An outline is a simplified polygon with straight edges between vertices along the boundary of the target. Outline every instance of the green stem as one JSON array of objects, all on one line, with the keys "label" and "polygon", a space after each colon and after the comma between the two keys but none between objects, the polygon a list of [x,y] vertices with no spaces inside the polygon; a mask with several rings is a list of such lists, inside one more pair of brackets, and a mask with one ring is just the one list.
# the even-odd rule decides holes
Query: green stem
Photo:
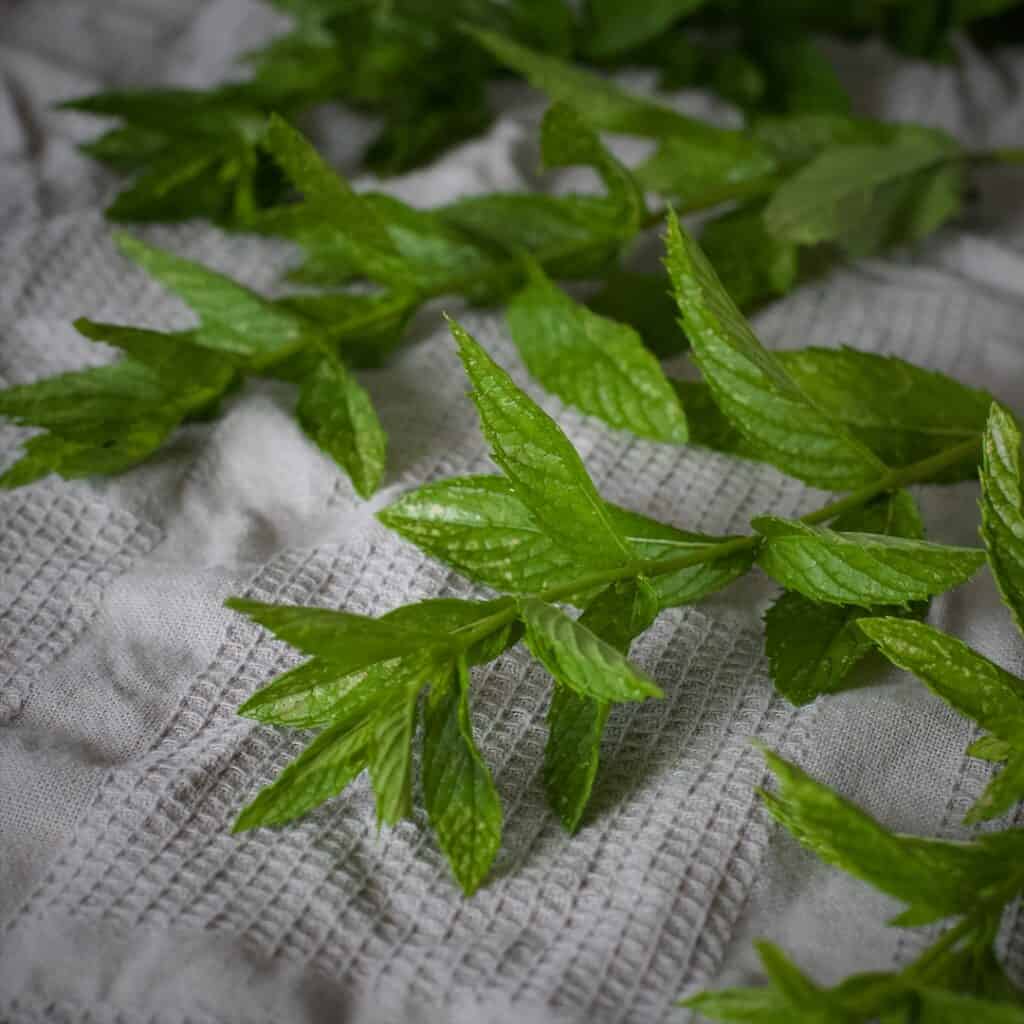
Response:
[{"label": "green stem", "polygon": [[1024,147],[1005,147],[990,150],[977,152],[970,155],[971,162],[978,165],[997,164],[1015,165],[1024,163]]},{"label": "green stem", "polygon": [[[757,535],[749,535],[718,542],[686,552],[657,559],[641,559],[616,567],[585,574],[570,582],[545,589],[537,595],[538,599],[550,603],[561,601],[592,589],[643,576],[656,577],[717,560],[740,552],[756,550],[762,539]],[[981,440],[979,435],[918,462],[889,471],[875,482],[831,502],[799,519],[808,526],[826,522],[843,513],[862,506],[881,494],[897,490],[912,484],[927,481],[943,470],[959,463],[978,450]],[[471,626],[460,639],[460,648],[464,650],[489,634],[511,623],[518,615],[517,605],[510,603],[507,607]]]}]

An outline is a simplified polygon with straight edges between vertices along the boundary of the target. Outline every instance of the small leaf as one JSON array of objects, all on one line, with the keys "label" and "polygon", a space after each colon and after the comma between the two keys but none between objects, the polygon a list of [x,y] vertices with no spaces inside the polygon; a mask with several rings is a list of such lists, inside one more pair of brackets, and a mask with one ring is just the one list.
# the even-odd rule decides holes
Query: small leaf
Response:
[{"label": "small leaf", "polygon": [[1012,416],[999,405],[993,403],[984,438],[982,480],[982,534],[994,578],[1004,601],[1011,611],[1019,629],[1024,630],[1024,498],[1021,487],[1020,457],[1021,433]]},{"label": "small leaf", "polygon": [[368,766],[375,796],[378,825],[393,825],[411,814],[412,798],[412,742],[416,724],[416,716],[419,694],[431,674],[436,676],[448,670],[425,658],[421,658],[419,671],[412,674],[405,684],[390,691],[372,717],[368,750]]},{"label": "small leaf", "polygon": [[[900,467],[916,463],[981,434],[992,399],[987,393],[966,386],[946,375],[915,366],[898,358],[844,348],[829,349],[811,348],[773,352],[792,381],[820,408],[827,408],[836,422],[874,452],[887,466]],[[680,391],[691,427],[691,443],[748,458],[759,458],[756,449],[736,430],[714,404],[709,387],[702,382],[674,381],[674,386]],[[931,478],[936,484],[974,478],[978,458],[971,456]]]},{"label": "small leaf", "polygon": [[859,627],[897,667],[913,673],[932,690],[963,714],[973,719],[998,738],[1024,749],[1024,682],[974,651],[961,641],[924,623],[888,618],[869,618],[860,620]]},{"label": "small leaf", "polygon": [[466,895],[472,895],[487,876],[500,847],[502,828],[502,807],[489,770],[474,741],[469,706],[469,674],[465,663],[460,661],[454,678],[449,678],[436,693],[433,687],[424,715],[422,782],[424,801],[431,825],[456,878]]},{"label": "small leaf", "polygon": [[[785,592],[773,605],[765,616],[766,648],[775,689],[796,705],[808,703],[821,695],[837,693],[849,687],[849,673],[874,646],[857,626],[858,620],[871,612],[845,606],[817,603],[797,592]],[[919,539],[923,538],[923,524],[914,501],[908,493],[902,491],[839,517],[833,525],[835,530],[882,534]]]},{"label": "small leaf", "polygon": [[590,23],[586,41],[588,55],[598,59],[610,57],[630,50],[659,36],[676,21],[706,5],[707,0],[652,0],[636,8],[625,7],[617,0],[590,0],[587,6]]},{"label": "small leaf", "polygon": [[634,668],[620,652],[557,608],[534,598],[525,598],[520,605],[526,630],[526,644],[557,681],[583,696],[603,701],[641,701],[650,697],[662,697],[662,692],[651,680]]},{"label": "small leaf", "polygon": [[1015,807],[1024,797],[1024,752],[1015,752],[989,783],[981,796],[971,808],[964,819],[965,824],[971,824],[1001,817]]},{"label": "small leaf", "polygon": [[969,911],[976,904],[977,890],[1003,873],[1001,867],[980,845],[899,836],[886,830],[879,823],[778,755],[765,751],[766,761],[779,783],[778,794],[762,793],[763,800],[774,817],[821,859],[928,914],[931,919]]},{"label": "small leaf", "polygon": [[654,356],[644,346],[642,340],[630,327],[597,315],[575,301],[554,285],[536,266],[532,269],[528,286],[513,299],[507,314],[511,333],[531,374],[545,387],[569,403],[611,425],[654,440],[682,444],[687,440],[686,418],[677,397]]},{"label": "small leaf", "polygon": [[[956,146],[939,134],[920,131],[902,136],[894,144],[881,146],[839,146],[825,151],[778,189],[765,210],[765,221],[768,231],[781,239],[803,245],[839,240],[863,231],[866,219],[877,216],[876,208],[880,203],[885,215],[891,218],[907,198],[903,192],[895,193],[896,205],[887,208],[882,190],[899,184],[956,156]],[[855,247],[859,252],[868,252],[877,246],[861,244]],[[888,238],[873,239],[884,243]]]},{"label": "small leaf", "polygon": [[367,767],[367,750],[371,730],[367,722],[353,730],[346,724],[325,729],[294,762],[287,766],[274,783],[262,789],[258,795],[241,813],[235,823],[233,831],[238,832],[256,827],[280,825],[303,815],[328,799],[337,795]]},{"label": "small leaf", "polygon": [[304,194],[307,212],[322,218],[334,227],[346,233],[361,256],[378,258],[384,260],[397,259],[398,254],[385,225],[375,212],[325,161],[312,144],[283,118],[273,114],[268,122],[264,142],[266,149],[281,166],[292,183]]},{"label": "small leaf", "polygon": [[181,297],[200,316],[201,324],[193,333],[197,344],[245,356],[272,354],[295,344],[303,336],[305,326],[300,318],[290,314],[226,277],[201,265],[148,245],[128,235],[118,235],[117,239],[121,251],[167,288]]},{"label": "small leaf", "polygon": [[473,387],[473,398],[480,415],[483,432],[491,446],[492,455],[539,524],[556,543],[574,553],[582,565],[602,566],[619,565],[630,560],[631,554],[614,527],[606,509],[578,454],[555,422],[537,406],[457,323],[450,323],[468,377]]},{"label": "small leaf", "polygon": [[982,736],[967,747],[966,755],[984,760],[995,762],[1005,761],[1013,751],[1013,746],[1005,741],[992,736]]},{"label": "small leaf", "polygon": [[349,473],[357,492],[364,498],[371,496],[381,481],[386,467],[386,437],[368,395],[336,357],[327,355],[320,359],[307,377],[302,381],[296,413],[298,420],[311,439]]},{"label": "small leaf", "polygon": [[[410,491],[377,515],[383,523],[429,554],[450,565],[476,581],[506,592],[535,594],[547,588],[571,583],[581,575],[576,556],[549,537],[508,481],[498,476],[474,476],[444,480]],[[726,539],[684,532],[608,503],[608,515],[636,557],[647,560],[708,548]],[[753,558],[752,550],[655,577],[651,581],[663,608],[694,602],[723,587],[750,569]]]},{"label": "small leaf", "polygon": [[[610,709],[609,702],[585,696],[556,680],[547,718],[549,733],[545,749],[544,780],[548,801],[569,833],[574,833],[579,826],[588,802],[599,765],[600,742]],[[658,598],[650,584],[641,579],[635,582],[616,584],[601,592],[587,608],[578,622],[626,656],[632,640],[652,624],[659,610]]]},{"label": "small leaf", "polygon": [[889,604],[902,606],[927,599],[966,582],[983,563],[983,554],[973,549],[933,544],[924,541],[857,533],[841,533],[765,515],[754,520],[751,526],[766,539],[758,554],[758,563],[765,572],[787,589],[797,591],[816,601],[866,607]]},{"label": "small leaf", "polygon": [[775,357],[759,343],[697,244],[682,231],[677,220],[670,215],[667,263],[685,328],[696,359],[719,407],[761,457],[788,473],[817,487],[852,488],[877,480],[886,468],[872,453],[804,395]]}]

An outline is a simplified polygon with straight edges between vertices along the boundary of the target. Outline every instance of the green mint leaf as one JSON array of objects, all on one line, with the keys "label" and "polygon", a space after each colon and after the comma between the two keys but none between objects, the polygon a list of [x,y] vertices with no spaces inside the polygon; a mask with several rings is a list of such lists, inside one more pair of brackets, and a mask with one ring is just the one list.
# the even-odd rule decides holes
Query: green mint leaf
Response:
[{"label": "green mint leaf", "polygon": [[[936,133],[917,132],[903,135],[892,144],[881,146],[838,146],[825,151],[776,190],[764,213],[766,227],[773,235],[796,244],[807,245],[833,241],[846,242],[855,252],[868,253],[891,241],[918,238],[956,211],[945,204],[940,217],[930,206],[935,200],[924,203],[913,195],[922,183],[916,176],[948,162],[958,154],[948,139]],[[900,217],[911,221],[920,216],[922,222],[897,231],[893,223]]]},{"label": "green mint leaf", "polygon": [[465,894],[472,895],[487,876],[500,847],[503,817],[501,803],[489,770],[474,741],[469,702],[469,673],[465,662],[460,660],[456,671],[438,688],[433,686],[424,712],[423,759],[421,774],[424,803],[439,844]]},{"label": "green mint leaf", "polygon": [[774,155],[781,165],[798,168],[830,148],[844,146],[882,146],[895,142],[905,129],[901,126],[879,121],[855,118],[829,113],[805,113],[783,116],[759,116],[751,126],[751,136]]},{"label": "green mint leaf", "polygon": [[779,361],[760,344],[695,241],[683,232],[676,217],[669,215],[667,263],[685,329],[695,357],[719,407],[760,456],[791,475],[820,488],[853,488],[876,480],[886,470],[883,464],[864,446],[807,398],[785,371]]},{"label": "green mint leaf", "polygon": [[635,170],[636,177],[645,189],[672,198],[682,212],[706,209],[723,203],[746,200],[769,195],[779,182],[779,163],[769,149],[750,136],[717,128],[713,133],[693,132],[666,135],[661,140],[656,151]]},{"label": "green mint leaf", "polygon": [[980,759],[995,762],[1005,761],[1013,752],[1013,745],[1005,741],[992,736],[983,736],[968,746],[965,754]]},{"label": "green mint leaf", "polygon": [[377,222],[390,241],[390,251],[374,247],[338,222],[326,219],[315,204],[281,207],[264,214],[256,224],[263,232],[292,239],[305,249],[306,261],[288,275],[301,283],[328,285],[343,284],[365,276],[389,283],[393,290],[421,302],[423,297],[453,292],[464,294],[473,301],[492,300],[509,269],[444,216],[444,210],[418,210],[391,196],[378,193],[362,193],[352,199],[360,209]]},{"label": "green mint leaf", "polygon": [[621,268],[612,271],[606,278],[601,289],[587,304],[597,314],[630,326],[640,334],[646,347],[661,359],[687,350],[688,342],[678,323],[678,315],[669,280],[664,273],[646,273],[629,271]]},{"label": "green mint leaf", "polygon": [[[840,692],[851,685],[848,675],[874,646],[857,626],[859,619],[870,613],[855,607],[818,603],[797,592],[786,592],[774,603],[765,616],[766,648],[775,688],[793,704],[807,704],[822,695]],[[833,529],[923,539],[924,527],[914,500],[908,493],[902,491],[846,514],[835,521]]]},{"label": "green mint leaf", "polygon": [[373,714],[368,749],[368,766],[376,803],[378,826],[387,825],[391,826],[411,814],[412,800],[412,743],[416,725],[416,715],[420,692],[432,673],[434,677],[447,670],[427,659],[421,659],[419,672],[413,673],[407,683],[390,691]]},{"label": "green mint leaf", "polygon": [[272,784],[262,789],[255,799],[241,812],[234,825],[233,832],[239,832],[253,828],[280,825],[300,817],[327,800],[341,793],[367,766],[367,753],[371,730],[367,721],[353,730],[347,723],[326,729],[318,735],[300,756],[288,766]]},{"label": "green mint leaf", "polygon": [[688,440],[685,415],[677,397],[654,356],[644,346],[640,336],[628,326],[602,317],[579,304],[554,284],[534,264],[527,287],[516,296],[506,312],[511,333],[531,374],[545,387],[569,403],[611,425],[654,440],[682,444]]},{"label": "green mint leaf", "polygon": [[758,563],[765,572],[787,589],[794,590],[816,601],[869,608],[885,604],[905,606],[911,602],[925,600],[963,583],[972,576],[984,561],[983,553],[974,549],[946,546],[917,540],[860,533],[844,533],[769,516],[754,519],[752,526],[765,539],[758,555]]},{"label": "green mint leaf", "polygon": [[923,623],[891,618],[865,618],[858,623],[861,629],[895,665],[918,676],[927,686],[962,713],[976,721],[999,739],[1024,749],[1024,682],[974,651],[958,639]]},{"label": "green mint leaf", "polygon": [[[360,716],[386,690],[402,685],[418,667],[420,654],[432,652],[441,662],[459,648],[458,634],[509,607],[509,600],[482,603],[449,599],[434,599],[402,607],[374,621],[327,610],[265,605],[233,598],[227,606],[245,612],[306,652],[315,651],[316,657],[270,681],[240,707],[237,713],[266,723],[302,727],[329,724],[344,716]],[[480,641],[466,653],[471,663],[488,662],[518,640],[522,630],[514,623]],[[363,633],[361,629],[367,621],[380,624]]]},{"label": "green mint leaf", "polygon": [[712,1020],[731,1022],[738,1024],[798,1024],[799,1018],[795,1020],[792,1006],[782,994],[771,988],[746,988],[703,992],[682,1001],[679,1005],[695,1011],[701,1015]]},{"label": "green mint leaf", "polygon": [[[575,553],[557,544],[518,496],[512,484],[498,476],[474,476],[441,481],[410,491],[377,514],[384,524],[437,559],[447,563],[475,581],[511,593],[536,594],[548,588],[572,583],[581,574]],[[637,558],[648,560],[707,548],[725,539],[681,531],[608,503],[608,515]],[[652,578],[651,582],[663,608],[693,602],[723,587],[750,569],[754,555],[748,551]]]},{"label": "green mint leaf", "polygon": [[303,193],[305,210],[309,215],[321,218],[333,227],[345,232],[359,252],[387,263],[398,260],[398,254],[384,223],[370,206],[328,165],[309,141],[286,121],[275,115],[269,119],[264,140],[265,148],[281,166],[291,182]]},{"label": "green mint leaf", "polygon": [[86,336],[119,347],[133,357],[116,362],[0,391],[0,414],[23,426],[41,427],[49,433],[34,436],[24,444],[24,456],[0,477],[0,489],[27,485],[54,471],[67,479],[122,472],[152,455],[183,420],[204,416],[236,382],[234,363],[191,344],[192,333],[164,334],[78,320],[76,327]]},{"label": "green mint leaf", "polygon": [[[849,349],[811,348],[773,352],[794,383],[820,408],[827,408],[836,422],[870,449],[888,466],[899,467],[914,464],[982,433],[992,397],[940,373],[917,367],[900,359]],[[756,449],[730,423],[715,404],[710,390],[704,382],[672,381],[683,399],[691,429],[691,443],[748,458],[759,458]],[[974,477],[978,459],[972,456],[938,473],[932,481],[946,483]]]},{"label": "green mint leaf", "polygon": [[117,239],[121,251],[169,290],[181,297],[199,316],[201,323],[192,333],[196,344],[225,352],[254,357],[270,355],[299,343],[309,329],[302,320],[228,278],[201,265],[148,245],[129,235],[118,235]]},{"label": "green mint leaf", "polygon": [[[999,760],[1007,759],[1007,765],[992,781],[965,818],[969,823],[1001,816],[1024,797],[1024,682],[977,653],[957,639],[927,625],[886,618],[869,618],[860,620],[859,626],[865,634],[893,664],[913,673],[934,692],[963,714],[975,720],[992,734],[981,747],[982,754],[990,756],[1000,750],[996,743],[1008,744],[1010,748]],[[976,745],[967,751],[974,754]]]},{"label": "green mint leaf", "polygon": [[1001,1003],[935,988],[917,990],[918,1012],[914,1019],[921,1024],[960,1024],[968,1020],[975,1024],[1024,1024],[1024,1011],[1018,1006]]},{"label": "green mint leaf", "polygon": [[851,101],[831,62],[811,36],[799,29],[795,31],[765,32],[754,44],[754,56],[765,83],[765,89],[759,105],[762,109],[797,115],[846,115],[850,112]]},{"label": "green mint leaf", "polygon": [[993,403],[984,437],[982,472],[981,531],[991,568],[1002,598],[1011,611],[1019,629],[1024,630],[1024,499],[1022,495],[1020,461],[1021,433],[1012,416],[999,405]]},{"label": "green mint leaf", "polygon": [[[548,800],[568,832],[574,833],[582,821],[599,765],[600,742],[610,709],[610,702],[586,696],[556,680],[547,719],[549,731],[545,752],[543,777]],[[648,581],[640,579],[610,586],[600,593],[588,606],[579,620],[579,624],[626,656],[632,641],[652,624],[659,611],[659,598]]]},{"label": "green mint leaf", "polygon": [[592,166],[598,171],[606,187],[619,232],[625,238],[630,238],[641,229],[646,213],[646,209],[643,193],[630,171],[607,150],[576,109],[564,103],[554,103],[546,113],[541,128],[541,151],[545,164],[549,167],[584,165]]},{"label": "green mint leaf", "polygon": [[337,358],[329,354],[322,357],[307,377],[301,382],[296,414],[301,426],[314,442],[347,471],[357,492],[366,499],[375,491],[383,476],[386,464],[386,436],[379,422],[369,396]]},{"label": "green mint leaf", "polygon": [[689,118],[655,102],[626,92],[604,77],[554,57],[535,52],[497,33],[482,29],[468,29],[469,33],[502,63],[523,75],[536,88],[544,92],[553,100],[562,102],[574,107],[597,129],[656,137],[675,134],[698,139],[714,139],[727,133],[703,122]]},{"label": "green mint leaf", "polygon": [[653,0],[637,8],[624,7],[618,0],[589,0],[587,7],[588,23],[586,41],[587,55],[599,59],[612,57],[635,48],[659,36],[676,21],[696,11],[707,4],[707,0]]},{"label": "green mint leaf", "polygon": [[782,995],[794,1009],[820,1007],[827,998],[827,994],[807,978],[788,958],[777,945],[764,940],[754,943],[765,972],[773,988]]},{"label": "green mint leaf", "polygon": [[650,697],[662,697],[662,691],[649,679],[632,666],[619,651],[554,606],[534,598],[524,598],[520,604],[523,621],[526,628],[526,642],[531,651],[559,683],[581,695],[601,701],[641,701]]},{"label": "green mint leaf", "polygon": [[267,604],[241,598],[228,598],[225,606],[246,616],[273,632],[275,636],[307,654],[318,656],[348,670],[417,651],[426,645],[432,645],[440,639],[435,632],[412,623],[392,620],[387,617],[375,618],[347,612],[323,608]]},{"label": "green mint leaf", "polygon": [[541,410],[454,320],[450,323],[468,377],[473,387],[472,395],[480,416],[483,432],[490,444],[493,457],[540,525],[559,545],[575,553],[582,564],[596,566],[620,565],[630,560],[632,554],[614,527],[606,509],[578,454],[555,422]]},{"label": "green mint leaf", "polygon": [[761,794],[771,814],[818,857],[902,901],[920,913],[923,921],[970,911],[976,903],[978,890],[1005,871],[981,845],[915,838],[891,833],[863,812],[780,756],[765,750],[766,761],[778,781],[778,792]]},{"label": "green mint leaf", "polygon": [[700,237],[701,246],[731,298],[741,310],[748,310],[791,291],[798,281],[799,273],[798,248],[769,234],[764,225],[762,204],[756,203],[742,206],[717,217],[705,224]]}]

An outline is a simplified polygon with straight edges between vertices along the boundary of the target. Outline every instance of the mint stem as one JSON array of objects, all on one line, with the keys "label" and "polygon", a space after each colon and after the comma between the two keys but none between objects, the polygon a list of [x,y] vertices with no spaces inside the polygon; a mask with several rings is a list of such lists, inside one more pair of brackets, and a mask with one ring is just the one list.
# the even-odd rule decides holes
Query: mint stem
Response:
[{"label": "mint stem", "polygon": [[[600,570],[584,575],[569,583],[548,588],[536,596],[546,602],[558,602],[595,588],[642,576],[655,577],[716,560],[741,552],[756,549],[762,539],[757,535],[749,535],[714,543],[694,551],[658,559],[638,560],[607,570]],[[929,480],[943,470],[959,463],[978,451],[982,440],[980,435],[910,465],[891,470],[876,481],[799,518],[801,522],[810,526],[826,522],[850,510],[861,507],[879,495]],[[465,650],[484,637],[514,621],[518,615],[518,606],[511,602],[508,607],[483,620],[460,638],[460,649]]]}]

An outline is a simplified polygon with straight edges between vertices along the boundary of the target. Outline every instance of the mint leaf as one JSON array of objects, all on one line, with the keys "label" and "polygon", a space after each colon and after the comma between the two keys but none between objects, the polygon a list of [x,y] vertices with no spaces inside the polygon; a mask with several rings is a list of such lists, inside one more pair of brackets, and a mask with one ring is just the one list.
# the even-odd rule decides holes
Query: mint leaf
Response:
[{"label": "mint leaf", "polygon": [[640,336],[628,326],[599,316],[576,302],[554,284],[534,264],[527,287],[516,296],[506,313],[511,333],[531,374],[545,387],[569,403],[615,427],[628,430],[640,436],[670,443],[684,444],[688,438],[685,415],[677,397],[654,356],[644,346]]},{"label": "mint leaf", "polygon": [[700,244],[726,290],[739,309],[747,310],[791,291],[798,281],[799,273],[798,248],[769,234],[764,225],[761,203],[741,206],[709,221],[701,231]]},{"label": "mint leaf", "polygon": [[594,127],[604,130],[655,137],[676,134],[699,140],[712,139],[731,134],[700,121],[689,118],[655,102],[627,93],[605,78],[557,58],[536,52],[496,33],[483,29],[468,29],[469,33],[502,63],[523,75],[536,88],[544,92],[553,100],[562,102],[576,108]]},{"label": "mint leaf", "polygon": [[774,155],[752,137],[738,132],[717,129],[713,132],[687,132],[680,134],[668,134],[661,138],[657,150],[635,170],[636,176],[645,189],[672,198],[681,212],[706,209],[726,202],[747,200],[768,195],[778,184],[779,164]]},{"label": "mint leaf", "polygon": [[306,138],[280,117],[272,116],[267,124],[264,146],[292,182],[304,195],[304,214],[321,219],[333,227],[346,233],[359,257],[391,269],[396,276],[401,273],[397,252],[385,225],[369,204],[356,194],[340,176],[335,173]]},{"label": "mint leaf", "polygon": [[920,915],[920,923],[971,910],[976,902],[978,889],[1001,875],[1001,865],[981,845],[939,841],[897,835],[778,755],[765,750],[766,762],[778,780],[778,792],[761,794],[770,813],[804,845],[825,861],[908,904],[912,912]]},{"label": "mint leaf", "polygon": [[918,540],[859,533],[844,533],[769,516],[753,519],[752,526],[765,539],[758,555],[758,563],[765,572],[787,589],[798,591],[813,600],[836,604],[866,607],[889,604],[905,606],[911,602],[924,600],[961,584],[971,577],[984,561],[983,553],[972,549],[940,545]]},{"label": "mint leaf", "polygon": [[502,828],[502,807],[489,770],[474,742],[469,704],[469,673],[464,661],[460,660],[456,671],[442,683],[432,686],[424,714],[423,759],[421,774],[424,803],[439,844],[465,894],[472,895],[487,876],[500,847]]},{"label": "mint leaf", "polygon": [[117,362],[0,391],[0,415],[24,426],[40,427],[47,431],[26,441],[22,458],[0,476],[0,488],[17,488],[55,472],[68,479],[121,472],[139,463],[156,451],[182,421],[206,415],[235,384],[236,373],[233,361],[193,345],[191,332],[164,334],[78,320],[76,325],[84,335],[119,347],[132,356]]},{"label": "mint leaf", "polygon": [[719,407],[759,455],[791,475],[818,487],[851,488],[876,480],[885,470],[883,464],[864,446],[808,399],[792,380],[775,357],[761,346],[699,247],[681,228],[674,216],[669,217],[667,264],[682,318],[695,357]]},{"label": "mint leaf", "polygon": [[118,235],[117,240],[122,252],[168,289],[182,298],[200,317],[200,326],[191,333],[196,344],[228,353],[252,357],[274,355],[301,342],[309,330],[301,318],[278,307],[228,278],[201,265],[148,245],[128,235]]},{"label": "mint leaf", "polygon": [[921,1024],[959,1024],[968,1019],[974,1024],[1024,1024],[1024,1011],[1018,1006],[1002,1004],[968,995],[936,989],[918,989],[919,1010],[916,1019]]},{"label": "mint leaf", "polygon": [[[900,467],[917,463],[982,433],[992,398],[987,393],[968,387],[945,375],[919,367],[892,356],[877,355],[848,348],[826,349],[813,347],[772,353],[792,380],[818,407],[827,409],[836,422],[873,451],[887,466]],[[710,389],[704,382],[672,381],[683,401],[691,428],[691,443],[750,458],[759,458],[755,447],[734,428],[714,403]],[[974,477],[978,458],[969,456],[960,463],[937,474],[932,481],[946,483]]]},{"label": "mint leaf", "polygon": [[586,39],[587,53],[592,57],[600,59],[614,56],[630,50],[657,37],[677,20],[696,11],[707,4],[707,0],[652,0],[636,8],[625,7],[617,0],[591,0],[587,5],[588,28]]},{"label": "mint leaf", "polygon": [[650,697],[662,697],[662,692],[654,683],[632,666],[619,651],[554,606],[534,598],[524,598],[520,604],[529,649],[559,683],[581,695],[603,701],[641,701]]},{"label": "mint leaf", "polygon": [[984,437],[982,473],[981,531],[994,577],[1005,604],[1009,607],[1019,628],[1024,630],[1024,496],[1022,496],[1020,462],[1021,432],[1012,416],[999,405],[993,403]]},{"label": "mint leaf", "polygon": [[284,824],[301,816],[327,800],[341,793],[367,766],[367,752],[371,731],[369,721],[353,729],[347,723],[329,728],[320,733],[299,757],[288,766],[273,783],[261,790],[257,797],[241,812],[234,825],[233,832]]},{"label": "mint leaf", "polygon": [[678,325],[677,310],[668,278],[664,273],[646,273],[615,269],[607,276],[601,289],[587,304],[597,314],[630,326],[640,334],[646,347],[661,359],[684,352],[688,346],[688,341]]},{"label": "mint leaf", "polygon": [[[957,209],[946,204],[938,214],[914,196],[922,181],[916,177],[958,157],[957,147],[941,134],[919,131],[902,135],[893,144],[880,146],[838,146],[827,150],[778,188],[764,212],[766,228],[778,238],[806,246],[829,241],[845,242],[854,251],[866,254],[892,241],[917,238],[933,229]],[[895,225],[899,218],[905,218],[901,230]]]},{"label": "mint leaf", "polygon": [[646,213],[643,193],[630,171],[615,158],[602,144],[597,136],[589,127],[577,109],[564,103],[555,103],[547,110],[541,126],[541,153],[547,167],[587,165],[595,168],[604,182],[620,236],[629,239],[641,229]]},{"label": "mint leaf", "polygon": [[[879,614],[854,607],[818,603],[797,592],[786,592],[774,603],[765,616],[766,648],[775,688],[792,703],[799,705],[809,703],[821,695],[837,693],[850,687],[849,674],[874,646],[858,627],[858,620],[868,614]],[[921,539],[924,534],[923,524],[914,501],[908,493],[902,491],[840,517],[833,525],[834,529]]]},{"label": "mint leaf", "polygon": [[[1024,682],[974,651],[957,639],[927,625],[886,618],[869,618],[860,620],[859,627],[893,664],[913,673],[934,692],[963,714],[975,720],[992,734],[980,748],[983,755],[1003,754],[997,760],[1007,760],[1006,766],[992,781],[966,817],[969,823],[1001,816],[1024,797]],[[1009,749],[993,749],[993,743],[1008,744]]]},{"label": "mint leaf", "polygon": [[915,674],[931,689],[962,713],[975,720],[998,738],[1017,747],[1024,747],[1024,682],[972,650],[961,641],[923,623],[887,618],[866,618],[859,623],[861,629],[895,665]]},{"label": "mint leaf", "polygon": [[[579,577],[578,559],[572,551],[557,544],[535,518],[508,481],[498,476],[473,476],[445,480],[412,490],[378,513],[378,519],[412,543],[476,581],[510,593],[536,594],[550,587],[570,584]],[[684,532],[608,503],[607,514],[636,557],[647,560],[709,548],[725,539]],[[743,575],[752,565],[753,555],[749,551],[654,577],[651,581],[663,608],[694,602]]]},{"label": "mint leaf", "polygon": [[[599,765],[600,743],[611,706],[609,702],[582,695],[556,679],[551,704],[547,716],[549,732],[545,753],[543,777],[548,800],[568,832],[573,833],[578,829],[588,802]],[[591,602],[579,620],[579,624],[626,656],[632,640],[652,624],[659,611],[658,597],[648,582],[641,580],[609,586]]]},{"label": "mint leaf", "polygon": [[337,358],[330,354],[322,357],[301,384],[296,414],[301,425],[314,442],[348,472],[358,493],[365,498],[371,496],[382,479],[386,464],[386,437],[367,394]]},{"label": "mint leaf", "polygon": [[555,543],[573,552],[581,563],[596,566],[619,565],[629,560],[632,554],[613,526],[607,511],[580,458],[557,424],[517,387],[510,378],[454,320],[450,324],[468,377],[473,387],[472,395],[480,415],[483,432],[491,446],[492,456],[505,473],[519,497]]},{"label": "mint leaf", "polygon": [[[303,727],[334,723],[342,716],[358,716],[387,690],[403,685],[419,668],[419,655],[430,652],[441,662],[461,648],[457,635],[508,607],[508,602],[473,602],[442,598],[404,606],[376,620],[323,609],[268,605],[232,598],[227,606],[249,615],[301,650],[315,655],[311,660],[270,681],[239,708],[239,714],[267,723]],[[490,661],[519,638],[519,630],[514,624],[496,632],[465,653],[472,663]]]},{"label": "mint leaf", "polygon": [[412,745],[419,694],[431,674],[435,675],[446,670],[426,659],[419,661],[419,671],[412,673],[406,683],[388,692],[371,719],[370,737],[368,747],[368,767],[375,797],[378,825],[393,825],[411,814],[412,798]]}]

